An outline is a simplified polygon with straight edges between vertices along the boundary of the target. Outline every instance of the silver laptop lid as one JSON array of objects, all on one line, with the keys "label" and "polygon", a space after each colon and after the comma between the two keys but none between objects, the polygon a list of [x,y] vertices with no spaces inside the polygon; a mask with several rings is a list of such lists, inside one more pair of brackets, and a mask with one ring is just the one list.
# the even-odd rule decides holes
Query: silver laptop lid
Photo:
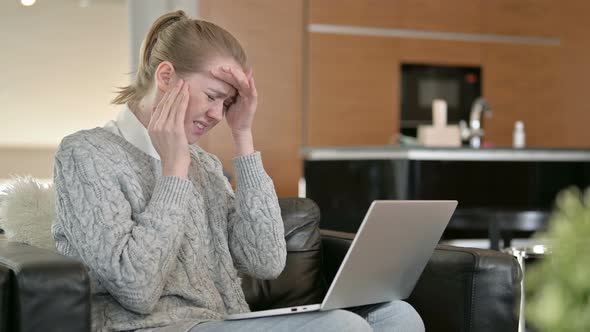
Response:
[{"label": "silver laptop lid", "polygon": [[321,310],[330,310],[403,299],[409,296],[433,252],[457,205],[457,201],[373,201],[334,279],[322,304]]}]

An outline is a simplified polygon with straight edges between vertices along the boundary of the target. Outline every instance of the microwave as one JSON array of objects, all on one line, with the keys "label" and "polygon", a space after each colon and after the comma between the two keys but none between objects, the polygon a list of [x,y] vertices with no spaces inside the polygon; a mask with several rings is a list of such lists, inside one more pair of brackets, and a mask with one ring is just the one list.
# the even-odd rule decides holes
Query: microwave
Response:
[{"label": "microwave", "polygon": [[400,124],[400,132],[405,135],[416,136],[417,126],[432,124],[432,100],[437,99],[444,99],[447,103],[447,123],[452,124],[457,124],[462,120],[468,121],[471,105],[481,94],[481,86],[482,76],[481,67],[469,66],[455,66],[420,64],[411,64],[401,63],[401,86],[400,97],[401,101]]}]

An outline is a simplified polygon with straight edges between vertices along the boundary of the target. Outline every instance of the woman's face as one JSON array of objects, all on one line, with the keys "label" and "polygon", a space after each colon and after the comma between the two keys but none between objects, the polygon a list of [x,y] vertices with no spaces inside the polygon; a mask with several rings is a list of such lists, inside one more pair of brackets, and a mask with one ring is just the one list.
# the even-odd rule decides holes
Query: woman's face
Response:
[{"label": "woman's face", "polygon": [[209,61],[203,71],[184,77],[185,82],[189,85],[189,101],[186,113],[185,122],[185,131],[189,145],[197,142],[199,138],[209,131],[223,119],[225,114],[226,108],[231,105],[237,96],[237,92],[235,88],[226,82],[215,77],[209,71],[222,66],[227,66],[235,68],[241,68],[236,61],[230,58],[217,57]]}]

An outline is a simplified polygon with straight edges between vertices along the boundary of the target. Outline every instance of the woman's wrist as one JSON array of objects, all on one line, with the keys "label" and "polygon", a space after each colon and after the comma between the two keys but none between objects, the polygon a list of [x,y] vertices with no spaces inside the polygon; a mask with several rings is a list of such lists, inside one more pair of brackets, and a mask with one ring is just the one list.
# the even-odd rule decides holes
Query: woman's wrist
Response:
[{"label": "woman's wrist", "polygon": [[255,152],[253,144],[253,137],[251,131],[243,131],[245,132],[232,133],[233,138],[234,140],[234,144],[236,152],[236,156],[240,156],[249,155]]},{"label": "woman's wrist", "polygon": [[188,176],[188,167],[184,166],[174,165],[176,164],[169,165],[163,164],[162,167],[162,175],[165,176],[173,176],[187,178]]}]

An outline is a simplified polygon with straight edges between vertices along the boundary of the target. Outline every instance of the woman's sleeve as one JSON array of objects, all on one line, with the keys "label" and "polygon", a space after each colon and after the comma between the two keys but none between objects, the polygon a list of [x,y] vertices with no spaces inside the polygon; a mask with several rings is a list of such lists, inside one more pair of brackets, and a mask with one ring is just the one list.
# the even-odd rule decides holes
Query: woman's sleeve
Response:
[{"label": "woman's sleeve", "polygon": [[[64,141],[55,158],[54,177],[56,192],[56,222],[60,224],[70,245],[74,247],[83,261],[94,273],[99,281],[122,306],[135,312],[146,314],[152,311],[161,295],[167,277],[174,266],[184,232],[184,220],[192,184],[188,179],[177,177],[161,177],[157,179],[152,195],[144,211],[132,218],[130,203],[122,191],[118,176],[113,169],[118,164],[89,144],[69,144]],[[125,187],[126,195],[143,194],[141,188]]]},{"label": "woman's sleeve", "polygon": [[285,266],[286,256],[286,247],[284,235],[284,226],[278,201],[272,181],[263,169],[260,153],[237,157],[233,160],[237,183],[235,196],[229,187],[230,205],[228,223],[229,246],[236,268],[240,271],[259,279],[273,279],[279,276]]}]

